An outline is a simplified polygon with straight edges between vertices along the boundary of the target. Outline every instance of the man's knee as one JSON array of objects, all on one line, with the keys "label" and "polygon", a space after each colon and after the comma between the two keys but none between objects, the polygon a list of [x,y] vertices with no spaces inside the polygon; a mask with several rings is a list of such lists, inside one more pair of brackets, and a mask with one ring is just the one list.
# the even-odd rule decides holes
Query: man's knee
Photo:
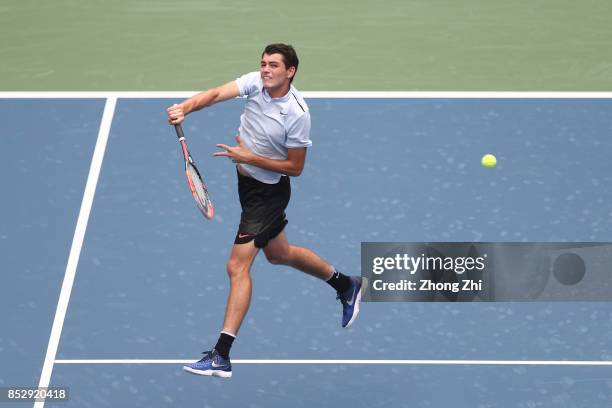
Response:
[{"label": "man's knee", "polygon": [[240,278],[243,277],[248,276],[249,271],[248,265],[246,265],[242,262],[235,260],[231,259],[227,261],[226,267],[227,273],[230,279]]},{"label": "man's knee", "polygon": [[266,259],[272,264],[277,265],[286,265],[289,263],[290,255],[290,247],[286,247],[288,248],[282,250],[266,251],[265,252]]}]

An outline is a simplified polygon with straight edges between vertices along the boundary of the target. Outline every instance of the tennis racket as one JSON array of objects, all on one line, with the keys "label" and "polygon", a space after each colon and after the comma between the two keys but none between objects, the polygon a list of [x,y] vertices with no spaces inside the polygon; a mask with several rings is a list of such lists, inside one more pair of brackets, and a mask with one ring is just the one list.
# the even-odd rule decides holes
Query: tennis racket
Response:
[{"label": "tennis racket", "polygon": [[194,162],[188,150],[185,137],[181,126],[179,123],[175,128],[178,139],[181,145],[185,163],[185,173],[188,185],[199,209],[206,219],[212,219],[214,214],[214,209],[204,182],[203,181],[201,175]]}]

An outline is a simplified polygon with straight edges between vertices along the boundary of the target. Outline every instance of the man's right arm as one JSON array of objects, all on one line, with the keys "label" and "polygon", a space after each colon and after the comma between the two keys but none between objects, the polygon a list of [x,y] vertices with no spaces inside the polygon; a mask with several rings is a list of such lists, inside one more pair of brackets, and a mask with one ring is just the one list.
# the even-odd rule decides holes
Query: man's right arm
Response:
[{"label": "man's right arm", "polygon": [[167,109],[169,121],[172,124],[177,124],[181,123],[186,115],[192,112],[197,111],[205,107],[210,106],[216,103],[237,97],[240,93],[238,85],[235,80],[225,84],[208,90],[195,95],[179,104],[173,105]]}]

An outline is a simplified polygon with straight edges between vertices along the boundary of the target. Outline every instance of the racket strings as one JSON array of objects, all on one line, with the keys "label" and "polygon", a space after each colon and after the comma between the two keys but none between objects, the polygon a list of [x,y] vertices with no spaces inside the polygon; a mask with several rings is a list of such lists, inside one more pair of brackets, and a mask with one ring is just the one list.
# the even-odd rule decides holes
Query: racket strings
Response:
[{"label": "racket strings", "polygon": [[189,153],[184,135],[180,125],[176,125],[175,127],[185,161],[185,173],[189,188],[199,209],[206,218],[212,219],[214,214],[214,209],[205,185],[197,168]]},{"label": "racket strings", "polygon": [[187,172],[186,172],[189,184],[189,186],[196,201],[196,202],[205,216],[212,217],[213,208],[206,188],[201,178],[197,169],[190,162],[187,166]]}]

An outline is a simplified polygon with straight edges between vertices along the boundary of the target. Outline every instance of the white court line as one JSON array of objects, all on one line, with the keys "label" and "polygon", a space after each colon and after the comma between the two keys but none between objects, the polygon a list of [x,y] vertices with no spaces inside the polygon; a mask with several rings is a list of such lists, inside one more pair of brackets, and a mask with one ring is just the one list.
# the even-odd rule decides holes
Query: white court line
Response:
[{"label": "white court line", "polygon": [[[274,365],[321,364],[332,365],[520,365],[543,366],[612,366],[612,361],[566,360],[381,360],[361,360],[357,359],[341,360],[333,360],[327,359],[323,360],[301,359],[237,359],[232,361],[232,364],[251,364]],[[54,361],[57,364],[181,364],[192,363],[194,359],[189,360],[175,359],[59,359]]]},{"label": "white court line", "polygon": [[[438,92],[416,91],[401,92],[385,91],[302,91],[301,94],[306,98],[333,98],[350,99],[373,98],[377,99],[392,98],[398,98],[403,99],[407,98],[442,99],[448,98],[453,99],[497,99],[501,98],[520,99],[608,99],[612,98],[612,92],[521,92],[507,91],[485,92]],[[199,91],[162,91],[140,92],[110,91],[106,92],[0,92],[0,98],[21,99],[68,99],[75,98],[79,99],[96,98],[104,99],[109,98],[147,99],[158,98],[169,98],[184,99],[197,93]]]},{"label": "white court line", "polygon": [[[86,184],[66,268],[50,336],[45,359],[39,383],[39,388],[48,387],[49,385],[66,314],[87,225],[101,168],[116,104],[116,98],[108,98],[106,102]],[[34,408],[44,408],[44,401],[39,401],[34,404]]]}]

